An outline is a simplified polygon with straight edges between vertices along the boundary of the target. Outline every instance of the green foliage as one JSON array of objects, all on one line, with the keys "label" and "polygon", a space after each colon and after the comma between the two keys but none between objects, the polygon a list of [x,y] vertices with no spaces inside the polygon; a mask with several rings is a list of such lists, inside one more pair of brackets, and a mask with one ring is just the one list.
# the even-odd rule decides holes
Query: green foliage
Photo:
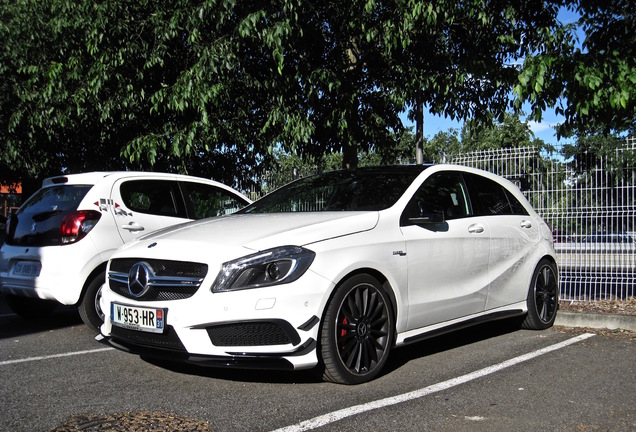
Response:
[{"label": "green foliage", "polygon": [[422,104],[426,105],[432,113],[448,116],[452,119],[471,119],[476,122],[489,124],[494,119],[501,120],[510,107],[510,93],[517,82],[519,72],[516,65],[519,59],[530,55],[543,45],[559,27],[557,19],[558,9],[562,2],[554,1],[514,4],[502,1],[439,2],[427,3],[416,1],[401,2],[393,22],[398,22],[393,39],[400,42],[393,47],[392,57],[395,63],[396,75],[404,83],[402,97],[410,107],[416,108]]},{"label": "green foliage", "polygon": [[423,147],[424,161],[433,162],[435,163],[448,162],[452,156],[460,153],[462,149],[462,144],[459,139],[457,130],[452,129],[446,132],[439,131],[432,139],[425,143]]},{"label": "green foliage", "polygon": [[506,113],[501,122],[497,122],[493,127],[486,127],[474,121],[467,121],[462,129],[461,137],[462,147],[462,151],[470,151],[503,148],[527,147],[539,144],[544,145],[542,141],[540,143],[536,142],[527,122],[522,122],[517,114]]},{"label": "green foliage", "polygon": [[[342,152],[334,152],[326,153],[318,157],[311,156],[303,159],[296,154],[277,149],[274,153],[275,162],[264,176],[264,184],[262,192],[267,193],[284,184],[293,180],[318,173],[342,169],[344,157]],[[414,137],[409,130],[405,130],[399,138],[396,146],[385,145],[379,146],[373,146],[367,151],[360,152],[357,156],[359,162],[358,167],[401,164],[411,164],[415,162],[415,154]]]},{"label": "green foliage", "polygon": [[617,136],[593,135],[579,138],[574,145],[570,144],[564,146],[563,151],[563,155],[568,161],[568,165],[576,174],[593,173],[594,170],[602,166],[607,173],[621,177],[628,168],[634,169],[636,165],[633,151],[623,150],[625,139]]},{"label": "green foliage", "polygon": [[[581,17],[577,23],[562,26],[550,37],[546,37],[546,44],[526,58],[515,90],[517,108],[525,101],[530,101],[532,108],[530,119],[540,120],[543,112],[548,107],[555,108],[556,113],[565,116],[565,121],[556,129],[559,136],[596,134],[601,133],[607,136],[613,133],[636,132],[636,11],[632,2],[628,0],[605,1],[601,0],[581,0],[570,5]],[[584,37],[582,41],[577,40],[577,27],[582,30]]]},{"label": "green foliage", "polygon": [[[413,159],[399,113],[425,104],[431,112],[485,124],[505,121],[514,88],[518,109],[524,101],[532,102],[532,115],[537,119],[544,107],[554,106],[567,117],[560,132],[634,129],[634,14],[627,0],[606,3],[599,0],[577,0],[587,37],[581,50],[575,49],[573,27],[557,22],[557,9],[567,3],[563,0],[511,4],[505,1],[425,2],[420,0],[327,2],[311,0],[197,0],[115,2],[111,1],[2,0],[0,11],[0,139],[3,144],[0,166],[7,180],[100,169],[140,169],[182,172],[209,177],[246,188],[274,165],[278,150],[307,161],[318,161],[343,166]],[[442,157],[437,143],[426,159]],[[558,105],[565,97],[572,102],[566,106]]]}]

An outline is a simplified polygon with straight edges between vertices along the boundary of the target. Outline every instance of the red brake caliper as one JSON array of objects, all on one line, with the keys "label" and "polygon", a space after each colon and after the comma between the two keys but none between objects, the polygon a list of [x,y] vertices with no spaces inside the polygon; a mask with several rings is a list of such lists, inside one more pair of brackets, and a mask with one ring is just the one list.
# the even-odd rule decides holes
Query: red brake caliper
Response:
[{"label": "red brake caliper", "polygon": [[[340,335],[341,339],[345,337],[347,333],[347,330],[344,328],[342,328],[340,332]],[[346,317],[343,317],[342,320],[342,325],[343,327],[347,325],[348,323],[348,321]],[[341,349],[343,349],[345,348],[345,344],[343,343],[341,343]]]},{"label": "red brake caliper", "polygon": [[[343,328],[341,331],[341,337],[344,337],[346,335],[347,331],[347,330]],[[343,317],[342,324],[344,326],[348,324],[348,321],[346,317]]]}]

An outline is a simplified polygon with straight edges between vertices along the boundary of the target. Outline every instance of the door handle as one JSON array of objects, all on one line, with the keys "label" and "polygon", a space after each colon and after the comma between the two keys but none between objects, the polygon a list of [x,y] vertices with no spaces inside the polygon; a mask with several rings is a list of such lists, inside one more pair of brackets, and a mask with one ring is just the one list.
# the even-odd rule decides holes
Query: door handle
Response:
[{"label": "door handle", "polygon": [[479,234],[484,232],[484,226],[480,224],[475,224],[468,227],[468,232],[472,234]]},{"label": "door handle", "polygon": [[522,220],[520,224],[521,227],[524,228],[531,228],[532,226],[532,225],[531,221],[527,220]]},{"label": "door handle", "polygon": [[145,229],[144,227],[135,222],[130,222],[129,224],[123,225],[121,227],[122,229],[127,230],[131,232],[135,232],[142,231]]}]

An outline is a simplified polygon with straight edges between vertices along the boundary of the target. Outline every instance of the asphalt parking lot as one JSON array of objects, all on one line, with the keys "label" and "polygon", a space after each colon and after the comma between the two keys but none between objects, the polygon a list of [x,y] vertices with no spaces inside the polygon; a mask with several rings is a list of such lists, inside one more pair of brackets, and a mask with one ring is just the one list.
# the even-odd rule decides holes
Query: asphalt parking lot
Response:
[{"label": "asphalt parking lot", "polygon": [[513,322],[492,323],[394,350],[385,373],[374,382],[352,387],[319,382],[310,372],[233,371],[220,369],[202,369],[146,362],[138,357],[107,348],[95,342],[93,333],[83,325],[76,311],[67,308],[57,311],[46,321],[27,322],[10,313],[0,299],[0,431],[142,430],[285,431],[317,430],[488,431],[498,430],[577,431],[635,431],[636,425],[636,342],[631,335],[558,327],[542,332],[520,330]]}]

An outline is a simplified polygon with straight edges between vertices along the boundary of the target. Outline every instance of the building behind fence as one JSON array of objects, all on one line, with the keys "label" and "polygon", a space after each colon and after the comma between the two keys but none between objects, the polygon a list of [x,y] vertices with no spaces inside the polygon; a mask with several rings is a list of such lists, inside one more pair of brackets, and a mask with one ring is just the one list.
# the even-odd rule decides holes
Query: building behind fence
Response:
[{"label": "building behind fence", "polygon": [[636,295],[636,222],[634,201],[636,189],[636,138],[630,138],[607,156],[599,157],[584,154],[579,158],[566,159],[560,148],[552,155],[533,147],[490,150],[470,153],[454,157],[451,162],[458,164],[479,168],[501,175],[516,183],[537,211],[553,227],[560,270],[560,283],[561,299],[569,300],[627,299]]}]

